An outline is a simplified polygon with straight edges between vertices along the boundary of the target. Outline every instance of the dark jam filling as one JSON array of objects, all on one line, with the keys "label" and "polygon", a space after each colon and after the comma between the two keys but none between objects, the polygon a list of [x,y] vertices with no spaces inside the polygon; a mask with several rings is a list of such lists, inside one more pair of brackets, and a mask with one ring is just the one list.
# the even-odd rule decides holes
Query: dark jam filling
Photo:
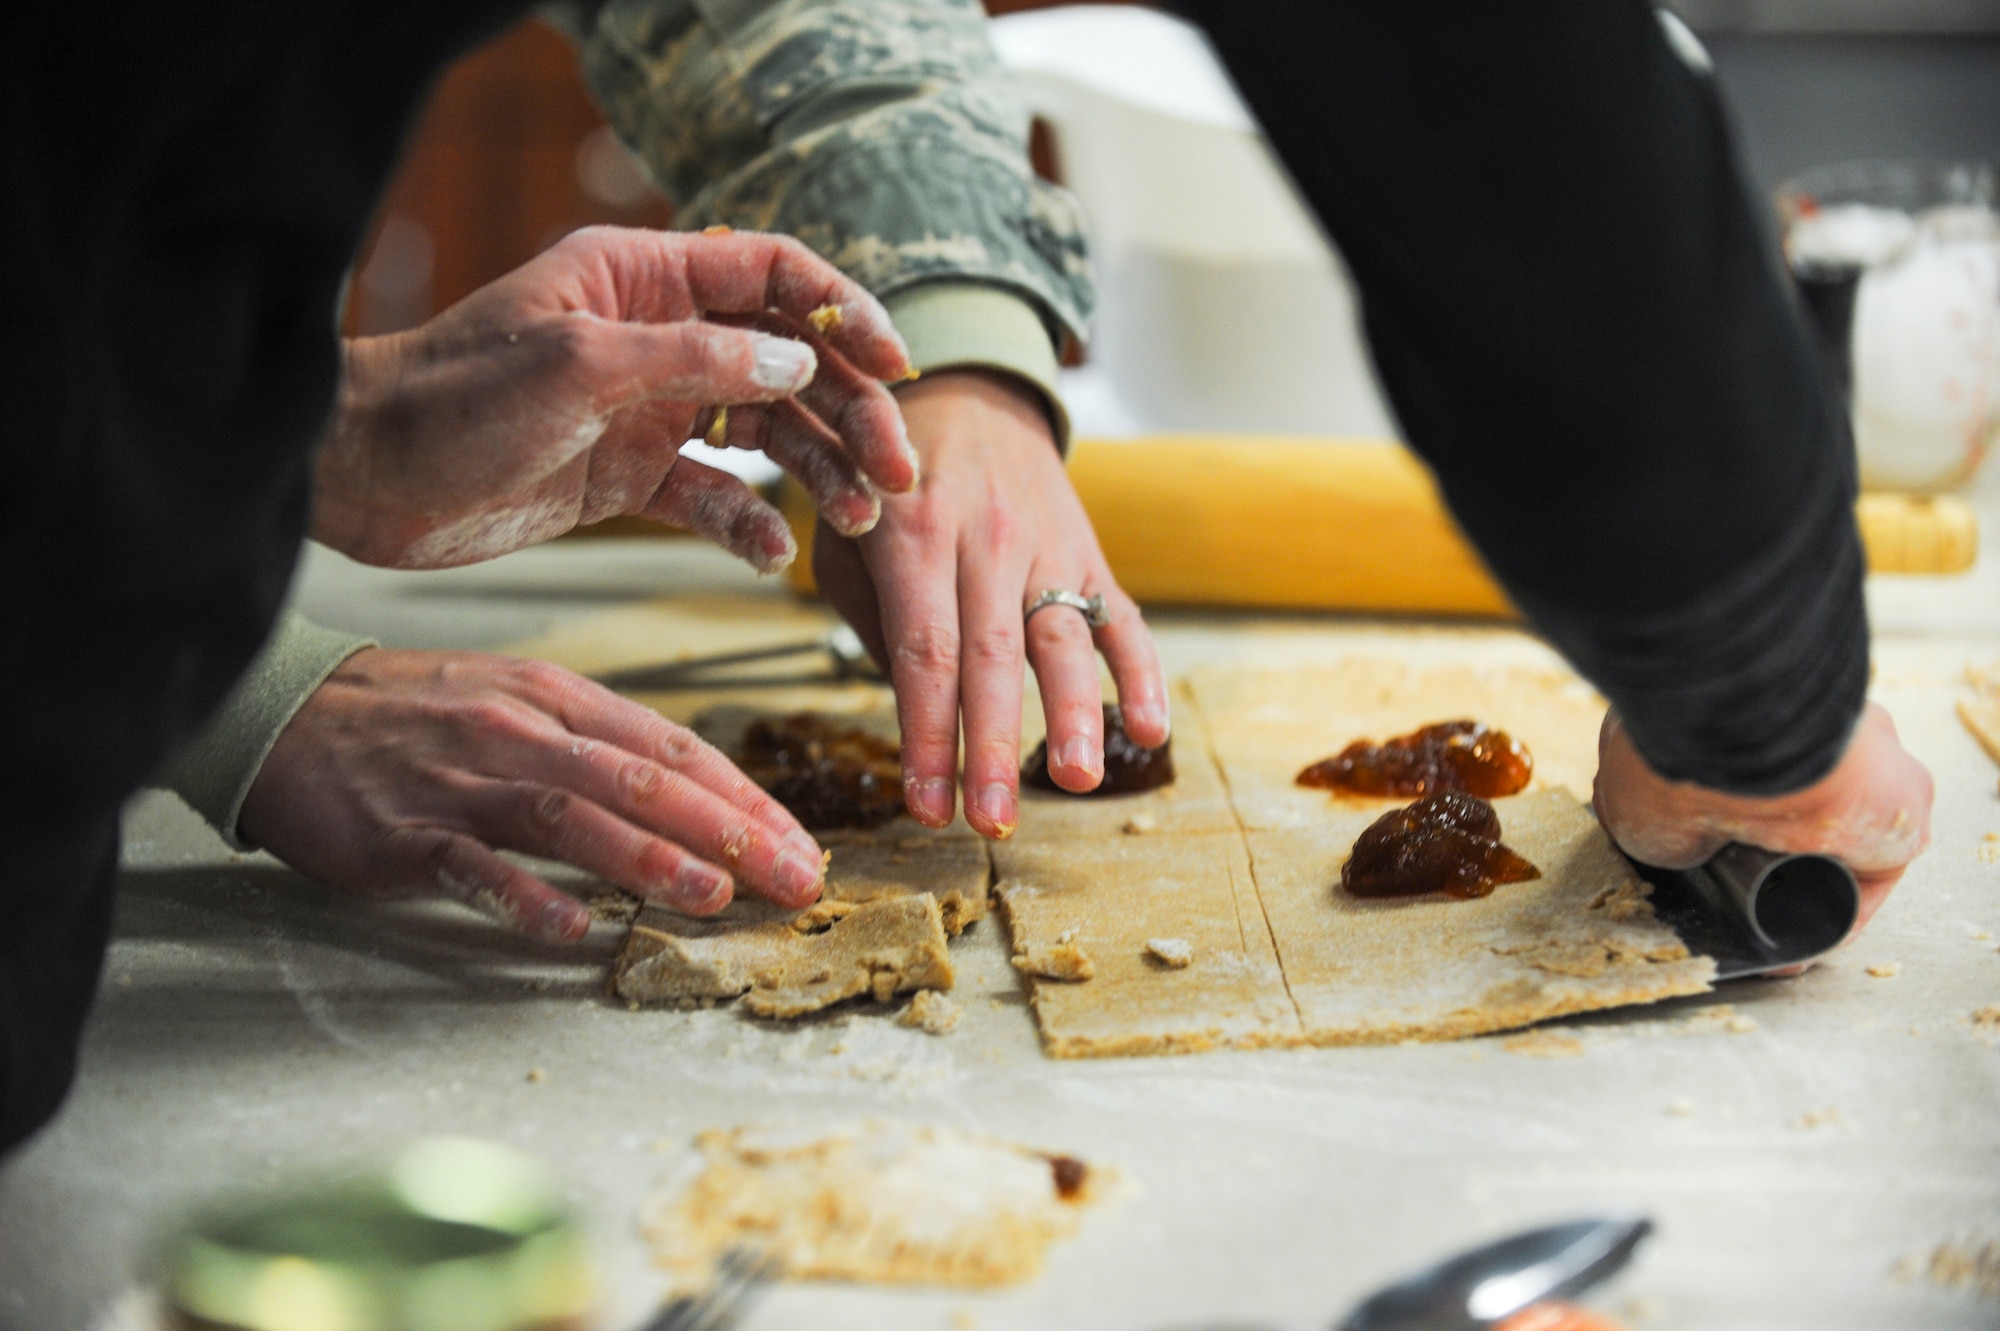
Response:
[{"label": "dark jam filling", "polygon": [[1489,799],[1514,794],[1525,788],[1532,772],[1532,758],[1526,747],[1504,732],[1470,719],[1436,723],[1378,745],[1358,739],[1337,755],[1312,764],[1299,773],[1296,784],[1366,796],[1412,798],[1452,789]]},{"label": "dark jam filling", "polygon": [[[1171,739],[1157,748],[1142,748],[1125,732],[1120,706],[1106,703],[1103,708],[1104,750],[1104,778],[1100,785],[1083,795],[1118,795],[1152,790],[1171,784],[1175,778],[1171,749]],[[1022,769],[1023,782],[1045,790],[1066,794],[1076,794],[1057,785],[1049,774],[1046,738],[1032,753]]]},{"label": "dark jam filling", "polygon": [[759,719],[746,728],[739,760],[745,773],[783,805],[810,831],[875,827],[899,815],[904,807],[901,785],[900,747],[894,742],[822,714],[807,712],[776,719]]},{"label": "dark jam filling", "polygon": [[1441,893],[1460,900],[1485,897],[1498,885],[1540,878],[1539,868],[1500,843],[1500,821],[1494,808],[1485,799],[1455,791],[1443,791],[1381,816],[1361,833],[1341,873],[1341,886],[1354,897],[1389,898]]},{"label": "dark jam filling", "polygon": [[1051,1166],[1054,1183],[1059,1199],[1065,1201],[1073,1201],[1082,1195],[1088,1176],[1088,1167],[1084,1162],[1068,1156],[1049,1156],[1048,1160]]}]

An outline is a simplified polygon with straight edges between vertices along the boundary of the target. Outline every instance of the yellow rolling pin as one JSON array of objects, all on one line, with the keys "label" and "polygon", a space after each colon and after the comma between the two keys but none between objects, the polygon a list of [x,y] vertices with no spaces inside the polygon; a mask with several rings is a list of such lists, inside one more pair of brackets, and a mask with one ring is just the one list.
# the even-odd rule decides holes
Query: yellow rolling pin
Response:
[{"label": "yellow rolling pin", "polygon": [[[1077,440],[1068,469],[1113,570],[1126,590],[1143,603],[1498,616],[1516,613],[1447,512],[1428,470],[1404,448],[1372,441],[1214,436],[1154,436],[1130,440]],[[1870,494],[1862,497],[1857,512],[1872,573],[1943,574],[1968,570],[1978,550],[1976,517],[1963,501],[1947,497]],[[787,481],[780,500],[804,551],[810,549],[813,513],[802,491]],[[795,590],[814,593],[810,560],[802,556],[790,573]]]}]

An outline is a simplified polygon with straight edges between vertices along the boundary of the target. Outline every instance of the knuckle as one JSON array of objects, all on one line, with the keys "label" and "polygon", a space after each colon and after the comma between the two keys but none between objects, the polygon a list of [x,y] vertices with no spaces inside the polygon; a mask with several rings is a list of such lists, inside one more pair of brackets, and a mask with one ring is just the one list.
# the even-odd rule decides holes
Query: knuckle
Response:
[{"label": "knuckle", "polygon": [[631,803],[641,805],[651,802],[663,787],[667,774],[656,764],[642,760],[621,764],[618,776],[618,787],[622,796]]},{"label": "knuckle", "polygon": [[1036,614],[1028,623],[1027,634],[1031,644],[1040,649],[1079,647],[1091,642],[1089,627],[1080,615],[1059,607]]},{"label": "knuckle", "polygon": [[548,829],[560,828],[570,820],[578,805],[577,799],[572,792],[556,788],[546,788],[525,793],[527,816],[532,823]]},{"label": "knuckle", "polygon": [[716,850],[723,863],[733,868],[742,861],[746,854],[755,846],[757,838],[752,826],[742,823],[731,823],[719,829],[715,839]]},{"label": "knuckle", "polygon": [[523,660],[516,668],[516,677],[525,688],[534,693],[557,696],[567,693],[576,677],[568,670],[549,662],[540,660]]},{"label": "knuckle", "polygon": [[671,766],[681,766],[702,757],[709,746],[690,730],[676,724],[668,723],[660,744],[660,751],[666,763]]},{"label": "knuckle", "polygon": [[1012,625],[995,625],[977,630],[967,639],[964,655],[970,665],[1001,668],[1018,667],[1022,653],[1022,637]]},{"label": "knuckle", "polygon": [[466,700],[457,710],[459,719],[471,729],[483,733],[503,735],[516,733],[520,727],[520,718],[514,706],[500,697],[488,695]]},{"label": "knuckle", "polygon": [[918,625],[895,644],[892,654],[896,665],[921,673],[955,671],[960,657],[960,641],[956,630],[941,624]]}]

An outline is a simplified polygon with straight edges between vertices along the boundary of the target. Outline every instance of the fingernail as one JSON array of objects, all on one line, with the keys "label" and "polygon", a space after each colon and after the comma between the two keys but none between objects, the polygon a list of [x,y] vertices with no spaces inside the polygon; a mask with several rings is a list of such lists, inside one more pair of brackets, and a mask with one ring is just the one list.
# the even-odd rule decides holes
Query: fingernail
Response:
[{"label": "fingernail", "polygon": [[821,863],[823,857],[822,848],[809,833],[797,832],[785,838],[784,845],[794,854],[815,864]]},{"label": "fingernail", "polygon": [[794,393],[811,381],[816,370],[816,357],[811,348],[804,343],[784,338],[760,335],[756,343],[755,364],[752,376],[754,382],[762,388]]},{"label": "fingernail", "polygon": [[925,779],[916,784],[911,802],[913,812],[920,821],[934,827],[941,827],[950,822],[953,812],[953,784],[948,778],[934,777]]},{"label": "fingernail", "polygon": [[730,876],[708,864],[689,863],[682,866],[669,885],[675,907],[694,913],[709,913],[725,904],[732,889]]},{"label": "fingernail", "polygon": [[1097,775],[1101,774],[1101,749],[1086,737],[1078,736],[1068,740],[1060,747],[1059,755],[1062,765],[1076,771]]},{"label": "fingernail", "polygon": [[821,880],[820,860],[817,855],[809,858],[788,853],[780,857],[774,868],[774,883],[789,901],[809,901],[817,896]]},{"label": "fingernail", "polygon": [[580,937],[589,929],[589,915],[582,907],[570,902],[550,901],[541,908],[535,930],[538,936],[549,940],[568,941]]},{"label": "fingernail", "polygon": [[1017,824],[1015,804],[1012,792],[1005,783],[995,782],[984,787],[975,798],[975,806],[983,818],[990,826],[997,837],[1004,839],[1012,834]]},{"label": "fingernail", "polygon": [[850,539],[865,535],[878,525],[881,515],[881,503],[873,494],[865,493],[853,505],[837,504],[828,513],[829,520],[839,534]]}]

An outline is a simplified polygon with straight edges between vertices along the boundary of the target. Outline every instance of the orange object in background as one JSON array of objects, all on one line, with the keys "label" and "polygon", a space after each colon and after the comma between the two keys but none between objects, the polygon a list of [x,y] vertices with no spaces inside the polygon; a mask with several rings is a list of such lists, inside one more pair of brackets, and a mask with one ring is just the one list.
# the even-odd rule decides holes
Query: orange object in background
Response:
[{"label": "orange object in background", "polygon": [[1626,1331],[1621,1325],[1582,1308],[1562,1303],[1543,1303],[1525,1309],[1495,1326],[1493,1331]]},{"label": "orange object in background", "polygon": [[571,43],[547,25],[528,19],[458,61],[441,79],[413,131],[403,160],[381,206],[350,285],[343,329],[350,335],[384,334],[413,326],[537,255],[568,232],[590,224],[667,227],[674,210],[617,140],[589,96]]}]

